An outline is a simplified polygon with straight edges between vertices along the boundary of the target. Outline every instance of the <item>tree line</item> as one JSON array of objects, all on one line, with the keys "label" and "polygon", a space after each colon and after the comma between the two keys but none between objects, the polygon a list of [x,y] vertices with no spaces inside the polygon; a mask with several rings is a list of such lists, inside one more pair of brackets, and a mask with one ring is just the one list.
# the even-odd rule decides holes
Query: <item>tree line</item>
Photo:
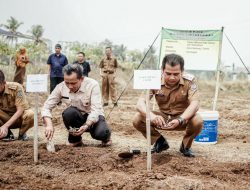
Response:
[{"label": "tree line", "polygon": [[[31,26],[30,30],[27,31],[27,36],[29,35],[30,39],[25,39],[25,34],[23,39],[19,44],[17,34],[23,34],[18,31],[20,26],[25,23],[19,21],[15,18],[11,16],[6,22],[7,23],[0,24],[5,29],[13,35],[7,36],[2,36],[0,39],[0,64],[3,64],[1,57],[6,56],[14,56],[19,47],[23,46],[27,49],[30,59],[34,64],[42,63],[46,62],[47,57],[48,58],[49,54],[53,52],[53,48],[50,41],[43,37],[44,31],[45,31],[42,25],[37,24]],[[75,59],[77,52],[83,51],[86,55],[86,58],[90,60],[92,64],[97,64],[103,56],[104,50],[106,46],[112,47],[114,56],[117,57],[124,67],[136,68],[139,64],[144,56],[144,55],[147,50],[142,51],[138,50],[130,50],[123,44],[114,44],[110,39],[106,39],[101,42],[96,44],[91,44],[78,42],[66,42],[64,41],[60,42],[63,48],[63,51],[71,62]],[[157,58],[155,54],[155,50],[151,49],[145,59],[145,65],[152,64],[152,62],[157,62]]]}]

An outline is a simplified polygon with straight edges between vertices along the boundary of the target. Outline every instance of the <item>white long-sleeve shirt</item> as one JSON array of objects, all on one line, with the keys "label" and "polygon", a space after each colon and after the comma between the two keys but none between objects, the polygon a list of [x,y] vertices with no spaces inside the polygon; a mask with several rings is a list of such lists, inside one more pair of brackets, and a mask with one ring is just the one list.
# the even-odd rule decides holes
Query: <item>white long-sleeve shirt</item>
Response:
[{"label": "white long-sleeve shirt", "polygon": [[78,91],[74,93],[70,92],[69,88],[66,86],[65,82],[59,83],[45,102],[41,113],[42,117],[48,117],[52,118],[51,110],[61,101],[67,105],[68,107],[71,106],[75,107],[80,110],[83,114],[87,113],[89,114],[87,120],[91,121],[95,123],[98,122],[99,115],[103,115],[104,117],[104,111],[102,105],[100,88],[98,82],[93,79],[86,77],[85,76]]}]

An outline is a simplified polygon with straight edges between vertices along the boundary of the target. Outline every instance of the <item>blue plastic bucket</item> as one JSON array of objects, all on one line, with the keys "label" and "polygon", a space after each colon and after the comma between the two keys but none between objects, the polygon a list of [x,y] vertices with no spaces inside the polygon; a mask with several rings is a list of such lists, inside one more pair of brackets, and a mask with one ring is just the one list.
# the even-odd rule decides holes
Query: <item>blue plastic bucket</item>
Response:
[{"label": "blue plastic bucket", "polygon": [[218,123],[219,115],[218,111],[201,111],[197,113],[203,118],[203,128],[200,134],[195,138],[194,142],[200,144],[216,144],[217,142]]}]

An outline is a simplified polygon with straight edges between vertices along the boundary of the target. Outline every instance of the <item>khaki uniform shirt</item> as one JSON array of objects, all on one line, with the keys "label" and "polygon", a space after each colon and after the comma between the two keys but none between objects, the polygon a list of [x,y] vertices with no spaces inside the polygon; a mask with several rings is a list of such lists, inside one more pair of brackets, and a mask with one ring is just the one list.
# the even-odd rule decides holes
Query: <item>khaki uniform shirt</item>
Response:
[{"label": "khaki uniform shirt", "polygon": [[21,107],[25,109],[25,110],[29,109],[29,107],[23,88],[19,83],[13,82],[7,82],[5,86],[5,89],[2,95],[0,95],[0,109],[5,112],[8,113],[13,114],[17,111],[17,107]]},{"label": "khaki uniform shirt", "polygon": [[106,72],[114,73],[116,69],[118,66],[117,59],[112,57],[110,58],[106,58],[108,57],[104,58],[103,58],[100,63],[99,67],[102,69],[103,69],[104,74]]},{"label": "khaki uniform shirt", "polygon": [[193,75],[187,74],[183,74],[183,76],[181,77],[179,82],[175,87],[171,88],[166,85],[164,79],[162,79],[161,89],[159,90],[152,90],[150,91],[150,95],[151,99],[154,95],[156,100],[159,107],[160,111],[168,115],[179,115],[183,113],[190,104],[190,102],[195,100],[199,100],[199,96],[198,87],[195,79]]},{"label": "khaki uniform shirt", "polygon": [[75,107],[82,112],[82,114],[88,113],[89,114],[87,120],[92,121],[95,123],[99,120],[99,115],[103,115],[104,117],[104,112],[102,107],[100,90],[98,82],[93,79],[86,77],[85,76],[83,81],[84,82],[82,82],[79,90],[75,93],[70,92],[69,88],[66,86],[65,82],[58,84],[52,93],[45,102],[41,113],[42,117],[48,117],[52,118],[51,110],[61,101],[67,105],[68,107],[71,106]]}]

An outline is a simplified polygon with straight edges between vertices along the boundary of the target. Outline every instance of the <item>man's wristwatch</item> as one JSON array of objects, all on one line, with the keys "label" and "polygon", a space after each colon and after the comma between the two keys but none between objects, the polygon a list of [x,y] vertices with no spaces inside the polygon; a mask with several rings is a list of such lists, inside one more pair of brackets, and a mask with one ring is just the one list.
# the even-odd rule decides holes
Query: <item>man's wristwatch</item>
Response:
[{"label": "man's wristwatch", "polygon": [[177,120],[178,120],[180,125],[182,125],[186,124],[186,119],[184,119],[184,118],[180,116],[180,117],[177,118]]}]

